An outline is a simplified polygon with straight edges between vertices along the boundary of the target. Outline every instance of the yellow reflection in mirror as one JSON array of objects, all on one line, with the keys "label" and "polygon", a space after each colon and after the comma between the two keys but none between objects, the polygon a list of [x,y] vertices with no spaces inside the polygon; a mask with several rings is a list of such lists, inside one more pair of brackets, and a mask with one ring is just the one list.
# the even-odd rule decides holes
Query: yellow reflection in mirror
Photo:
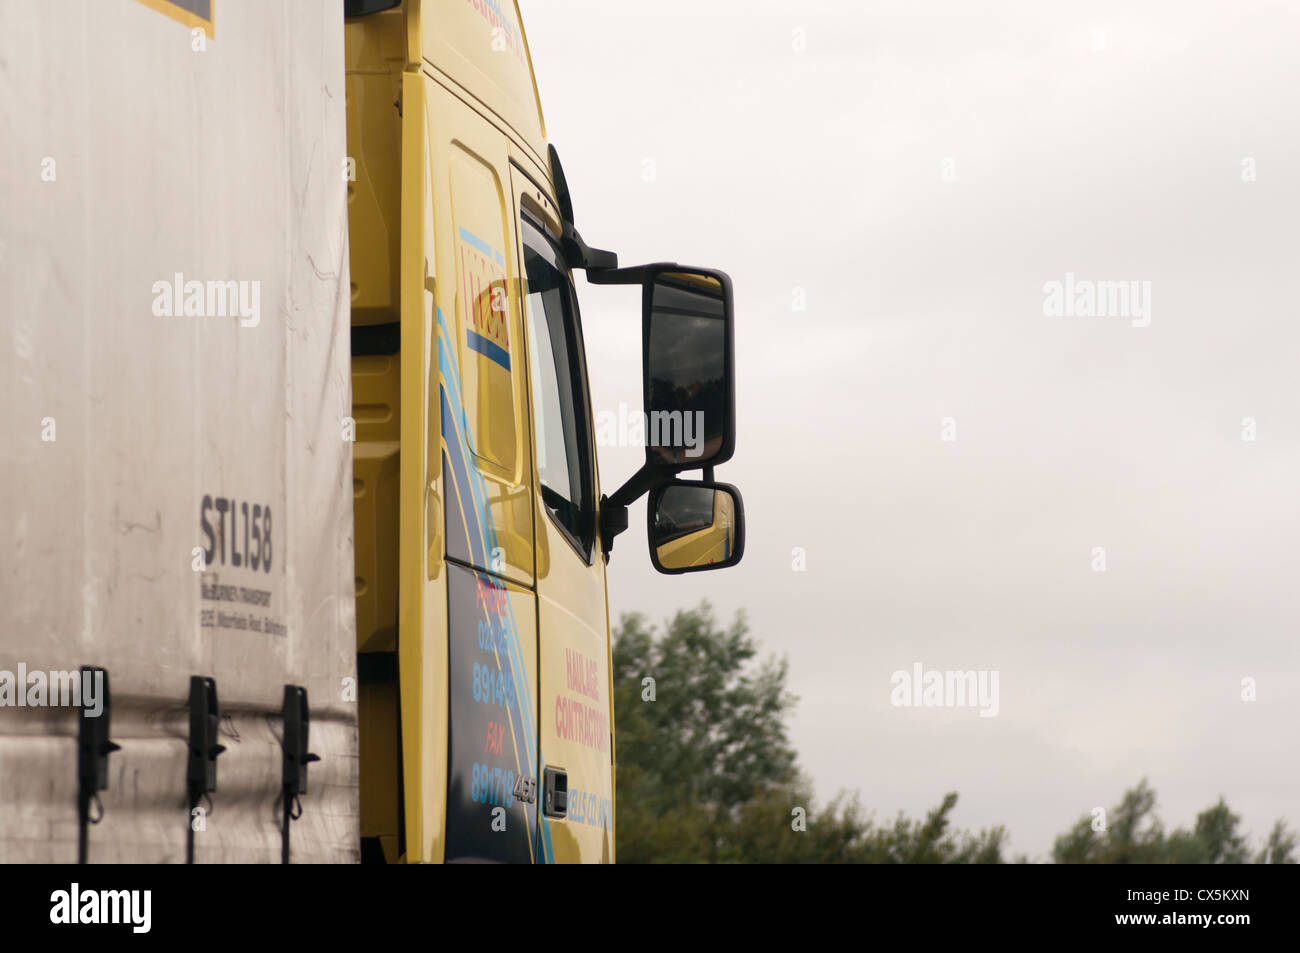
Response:
[{"label": "yellow reflection in mirror", "polygon": [[703,488],[673,486],[665,489],[657,508],[655,532],[657,558],[663,568],[672,570],[722,563],[731,557],[735,544],[735,501],[730,493]]},{"label": "yellow reflection in mirror", "polygon": [[656,280],[668,284],[676,284],[687,290],[693,291],[718,298],[722,298],[722,284],[716,277],[698,273],[674,272],[663,272],[658,275]]}]

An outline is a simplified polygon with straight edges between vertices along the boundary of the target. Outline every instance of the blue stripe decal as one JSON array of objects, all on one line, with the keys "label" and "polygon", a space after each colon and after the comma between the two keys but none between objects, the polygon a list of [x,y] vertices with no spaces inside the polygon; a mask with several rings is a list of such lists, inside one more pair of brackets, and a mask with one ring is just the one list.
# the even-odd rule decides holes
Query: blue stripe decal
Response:
[{"label": "blue stripe decal", "polygon": [[[451,335],[440,308],[436,308],[439,336],[440,402],[443,421],[443,436],[451,452],[446,455],[461,493],[462,506],[465,490],[469,490],[473,509],[461,509],[469,530],[471,549],[479,566],[487,566],[486,553],[497,547],[497,538],[481,474],[469,461],[473,452],[471,433],[460,390],[460,382]],[[515,698],[520,712],[530,774],[541,787],[537,748],[538,732],[533,719],[531,685],[526,676],[519,633],[511,600],[507,598],[505,604],[509,614],[508,660],[517,691],[522,688],[528,692],[526,707]],[[548,820],[542,815],[538,817],[544,863],[554,863]],[[462,229],[462,235],[477,240]],[[444,498],[450,500],[450,493],[444,493]]]},{"label": "blue stripe decal", "polygon": [[467,330],[467,343],[470,349],[479,353],[510,371],[511,367],[509,354],[506,350],[487,338],[471,330]]},{"label": "blue stripe decal", "polygon": [[472,492],[465,468],[466,455],[462,446],[458,429],[455,425],[445,388],[440,388],[440,397],[443,420],[443,434],[448,446],[448,456],[462,503],[461,507],[467,532],[471,558],[475,565],[483,566],[487,565],[480,525],[477,514],[477,501],[472,501],[475,507],[472,511],[465,508],[463,501],[464,495]]},{"label": "blue stripe decal", "polygon": [[459,234],[461,239],[469,244],[490,259],[500,259],[500,257],[489,244],[467,229],[462,226],[459,229]]}]

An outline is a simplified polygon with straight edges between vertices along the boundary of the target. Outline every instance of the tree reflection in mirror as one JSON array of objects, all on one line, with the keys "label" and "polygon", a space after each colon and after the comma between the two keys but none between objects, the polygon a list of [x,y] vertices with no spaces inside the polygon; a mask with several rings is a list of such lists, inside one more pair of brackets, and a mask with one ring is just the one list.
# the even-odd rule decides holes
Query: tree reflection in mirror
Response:
[{"label": "tree reflection in mirror", "polygon": [[672,466],[692,462],[705,463],[718,454],[726,431],[726,329],[724,292],[720,280],[707,274],[683,272],[661,272],[655,276],[652,291],[646,373],[647,442],[651,458]]}]

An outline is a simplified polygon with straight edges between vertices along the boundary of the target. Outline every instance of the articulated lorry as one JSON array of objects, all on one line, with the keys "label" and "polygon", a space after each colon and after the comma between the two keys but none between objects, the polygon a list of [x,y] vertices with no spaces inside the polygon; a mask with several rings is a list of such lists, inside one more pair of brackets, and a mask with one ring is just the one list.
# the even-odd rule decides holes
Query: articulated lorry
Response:
[{"label": "articulated lorry", "polygon": [[[6,0],[0,7],[0,551],[0,862],[613,862],[616,773],[606,566],[631,504],[645,495],[651,563],[668,574],[733,566],[744,553],[741,495],[712,474],[735,450],[732,287],[722,271],[663,263],[627,267],[580,237],[558,152],[548,143],[521,18],[511,0]],[[646,463],[614,489],[602,492],[574,272],[641,294]]]}]

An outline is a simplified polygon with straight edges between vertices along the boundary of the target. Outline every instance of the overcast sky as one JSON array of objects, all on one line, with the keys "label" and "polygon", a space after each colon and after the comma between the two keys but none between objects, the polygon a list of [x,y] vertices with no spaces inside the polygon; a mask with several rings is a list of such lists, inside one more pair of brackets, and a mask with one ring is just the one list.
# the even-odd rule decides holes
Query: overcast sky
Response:
[{"label": "overcast sky", "polygon": [[[1258,841],[1279,815],[1300,825],[1300,310],[1297,306],[1300,9],[1289,3],[928,2],[522,0],[549,137],[562,155],[582,236],[631,264],[666,259],[728,270],[737,290],[738,452],[716,475],[743,489],[749,531],[744,564],[728,571],[672,577],[655,574],[645,552],[643,501],[609,564],[612,612],[641,610],[657,621],[708,596],[724,619],[743,606],[765,651],[788,655],[797,703],[791,735],[821,800],[854,788],[881,819],[919,814],[956,789],[958,827],[1009,826],[1012,850],[1045,859],[1055,834],[1148,776],[1167,827],[1187,825],[1222,793]],[[639,406],[639,298],[633,290],[579,283],[596,411]],[[891,707],[893,671],[927,669],[998,671],[1000,709]],[[1150,282],[1149,316],[1048,316],[1044,285],[1072,280]],[[611,491],[641,462],[642,450],[601,447],[602,487]],[[1256,679],[1257,702],[1242,701],[1242,679]],[[806,550],[806,572],[791,569],[794,548]]]}]

